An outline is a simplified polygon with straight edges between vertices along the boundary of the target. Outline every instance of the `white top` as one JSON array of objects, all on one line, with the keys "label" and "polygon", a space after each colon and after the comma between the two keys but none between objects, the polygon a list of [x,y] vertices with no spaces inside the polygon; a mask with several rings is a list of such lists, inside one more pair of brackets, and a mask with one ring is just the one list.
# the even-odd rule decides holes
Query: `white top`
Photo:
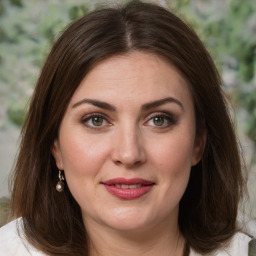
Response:
[{"label": "white top", "polygon": [[[47,256],[41,252],[40,252],[30,245],[27,241],[22,232],[23,228],[23,223],[21,218],[19,218],[9,223],[1,228],[0,229],[0,255],[3,256]],[[20,233],[17,233],[19,229]]]},{"label": "white top", "polygon": [[[209,256],[248,256],[248,245],[251,239],[250,237],[242,233],[237,233],[232,239],[228,247],[223,249],[221,249],[216,252],[212,254],[206,254]],[[201,254],[197,254],[192,249],[189,256],[201,256]]]},{"label": "white top", "polygon": [[[47,256],[41,252],[40,252],[30,245],[26,240],[24,236],[21,231],[22,231],[22,219],[20,218],[15,220],[0,228],[0,255],[3,256]],[[228,248],[223,249],[213,254],[208,256],[248,256],[248,244],[251,239],[250,237],[242,233],[237,233],[233,238]],[[190,252],[190,256],[202,256],[192,251]],[[18,234],[17,228],[18,226],[21,234]]]}]

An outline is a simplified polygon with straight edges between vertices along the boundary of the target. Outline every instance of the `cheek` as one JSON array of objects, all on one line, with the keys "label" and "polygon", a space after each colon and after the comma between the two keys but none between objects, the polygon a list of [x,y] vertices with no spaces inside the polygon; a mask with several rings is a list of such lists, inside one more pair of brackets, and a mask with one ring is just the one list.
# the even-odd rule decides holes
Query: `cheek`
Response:
[{"label": "cheek", "polygon": [[187,137],[179,134],[176,134],[164,139],[163,141],[159,141],[155,144],[154,148],[151,153],[151,157],[154,158],[158,165],[163,167],[167,171],[179,172],[185,168],[190,170],[192,164],[193,154],[193,147],[194,141],[192,137],[188,136]]},{"label": "cheek", "polygon": [[[99,181],[101,173],[101,169],[106,161],[106,158],[108,154],[109,148],[110,143],[105,140],[99,136],[96,137],[92,136],[85,136],[80,133],[74,133],[74,136],[69,136],[63,137],[61,148],[62,148],[62,152],[63,165],[67,184],[71,193],[80,206],[86,205],[90,202],[93,193],[97,193],[94,188],[94,187]],[[95,194],[98,199],[99,195]]]},{"label": "cheek", "polygon": [[160,211],[164,215],[168,216],[173,209],[178,209],[179,203],[186,189],[189,180],[191,168],[192,144],[190,140],[185,140],[183,136],[178,136],[172,137],[167,140],[164,140],[155,147],[155,151],[152,150],[151,161],[154,161],[154,165],[156,168],[158,182],[159,186],[158,188],[159,192],[155,199],[155,205],[158,205],[157,212],[154,214],[159,214]]},{"label": "cheek", "polygon": [[64,171],[67,184],[71,193],[80,206],[85,205],[89,203],[93,193],[97,193],[95,192],[94,187],[99,179],[100,171],[105,160],[107,147],[102,146],[104,145],[99,146],[97,140],[93,140],[89,138],[85,138],[81,136],[75,136],[71,137],[66,137],[65,140],[62,140],[62,155]]},{"label": "cheek", "polygon": [[159,181],[166,186],[164,190],[168,199],[171,194],[170,201],[175,200],[179,201],[183,194],[187,186],[190,175],[191,168],[193,156],[193,138],[189,136],[176,135],[175,136],[163,141],[157,145],[154,152],[152,152],[152,159],[154,159],[154,165],[157,166]]},{"label": "cheek", "polygon": [[96,138],[88,136],[81,136],[77,135],[75,136],[66,138],[61,146],[62,150],[62,158],[65,172],[70,172],[71,170],[73,174],[78,173],[81,175],[92,171],[96,171],[99,166],[100,166],[107,156],[108,148],[109,143],[105,143],[101,138]]}]

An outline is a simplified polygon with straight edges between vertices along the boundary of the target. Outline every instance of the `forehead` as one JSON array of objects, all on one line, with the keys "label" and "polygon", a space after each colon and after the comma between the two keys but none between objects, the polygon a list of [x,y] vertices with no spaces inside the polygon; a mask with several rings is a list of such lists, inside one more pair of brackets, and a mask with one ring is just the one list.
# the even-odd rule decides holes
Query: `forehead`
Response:
[{"label": "forehead", "polygon": [[191,95],[188,82],[175,67],[175,66],[158,56],[153,54],[135,51],[127,54],[114,56],[106,59],[100,62],[92,68],[88,74],[84,78],[75,92],[71,100],[73,102],[81,99],[81,97],[101,98],[102,99],[115,100],[118,94],[119,99],[123,98],[127,99],[129,97],[135,98],[139,96],[141,100],[150,101],[159,98],[163,98],[167,96],[173,96],[179,98],[191,99]]}]

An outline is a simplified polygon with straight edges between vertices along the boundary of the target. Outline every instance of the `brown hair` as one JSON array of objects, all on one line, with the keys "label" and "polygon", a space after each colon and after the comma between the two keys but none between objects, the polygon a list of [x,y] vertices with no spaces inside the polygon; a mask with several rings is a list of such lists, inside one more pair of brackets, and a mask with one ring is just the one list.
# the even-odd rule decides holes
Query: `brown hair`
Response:
[{"label": "brown hair", "polygon": [[199,253],[208,253],[219,248],[231,238],[237,230],[236,221],[239,201],[244,189],[244,179],[242,173],[238,146],[224,97],[220,86],[221,81],[211,57],[193,30],[171,12],[159,6],[137,2],[128,4],[122,8],[107,8],[95,11],[83,17],[75,22],[62,34],[53,47],[44,65],[33,95],[27,117],[22,130],[22,137],[19,155],[14,172],[14,182],[12,198],[13,207],[15,216],[23,216],[24,228],[28,241],[41,250],[50,255],[88,255],[86,232],[83,223],[79,206],[66,186],[64,192],[58,193],[55,188],[58,178],[58,170],[50,150],[57,135],[60,124],[70,99],[84,77],[93,66],[104,58],[133,51],[141,51],[155,54],[164,58],[177,67],[189,83],[193,97],[197,122],[197,129],[199,133],[203,126],[207,133],[207,139],[205,151],[201,162],[192,168],[191,175],[187,189],[180,203],[179,220],[179,228],[190,246]]}]

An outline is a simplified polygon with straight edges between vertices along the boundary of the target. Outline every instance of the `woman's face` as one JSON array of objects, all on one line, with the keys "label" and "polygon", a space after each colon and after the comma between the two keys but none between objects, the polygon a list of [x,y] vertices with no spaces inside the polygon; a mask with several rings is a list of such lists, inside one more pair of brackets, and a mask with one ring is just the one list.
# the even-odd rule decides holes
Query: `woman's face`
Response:
[{"label": "woman's face", "polygon": [[60,126],[59,135],[53,146],[52,151],[59,169],[64,170],[67,184],[73,196],[81,208],[83,219],[87,229],[104,228],[110,228],[116,230],[146,230],[163,225],[177,225],[179,202],[186,188],[189,179],[191,167],[199,161],[204,147],[204,137],[196,137],[195,116],[192,98],[187,82],[174,67],[162,59],[152,54],[137,52],[133,52],[126,55],[112,57],[97,64],[85,77],[71,99]]}]

